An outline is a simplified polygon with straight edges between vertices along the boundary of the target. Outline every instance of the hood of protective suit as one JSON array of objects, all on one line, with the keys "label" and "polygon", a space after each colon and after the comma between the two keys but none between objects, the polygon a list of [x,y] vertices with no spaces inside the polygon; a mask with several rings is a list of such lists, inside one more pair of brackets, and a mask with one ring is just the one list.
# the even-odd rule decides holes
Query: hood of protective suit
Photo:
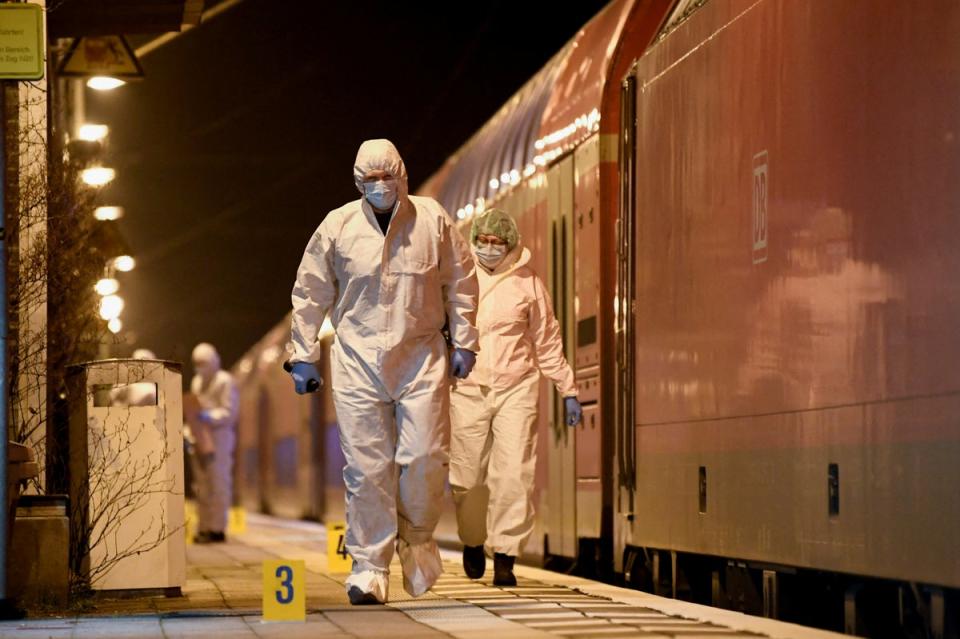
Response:
[{"label": "hood of protective suit", "polygon": [[367,172],[374,170],[384,170],[396,180],[398,192],[397,196],[398,202],[406,201],[408,194],[408,175],[403,161],[393,143],[385,139],[375,139],[363,142],[358,150],[353,173],[355,185],[360,192],[364,194],[363,179]]},{"label": "hood of protective suit", "polygon": [[208,343],[200,343],[193,349],[192,356],[192,360],[197,373],[208,378],[220,370],[221,364],[219,355],[215,347]]},{"label": "hood of protective suit", "polygon": [[132,357],[134,359],[156,359],[156,355],[149,349],[141,348],[142,349],[137,349],[133,352]]}]

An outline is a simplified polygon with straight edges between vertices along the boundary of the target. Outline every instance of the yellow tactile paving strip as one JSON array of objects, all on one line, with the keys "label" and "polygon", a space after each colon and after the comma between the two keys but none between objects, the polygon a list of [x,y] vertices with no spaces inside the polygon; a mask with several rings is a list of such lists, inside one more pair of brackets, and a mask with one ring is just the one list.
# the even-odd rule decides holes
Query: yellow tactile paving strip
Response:
[{"label": "yellow tactile paving strip", "polygon": [[[402,610],[419,622],[462,638],[482,637],[488,638],[493,634],[512,637],[569,637],[577,639],[629,637],[691,639],[696,637],[739,638],[761,637],[765,635],[740,631],[719,625],[668,614],[650,608],[617,602],[607,598],[584,593],[566,586],[550,584],[519,575],[517,587],[495,587],[488,576],[480,580],[469,580],[454,562],[446,562],[446,572],[430,592],[447,600],[442,603],[436,601],[396,602],[388,605]],[[469,617],[469,624],[457,624],[454,619],[461,616]],[[462,603],[462,608],[451,606],[453,602]]]}]

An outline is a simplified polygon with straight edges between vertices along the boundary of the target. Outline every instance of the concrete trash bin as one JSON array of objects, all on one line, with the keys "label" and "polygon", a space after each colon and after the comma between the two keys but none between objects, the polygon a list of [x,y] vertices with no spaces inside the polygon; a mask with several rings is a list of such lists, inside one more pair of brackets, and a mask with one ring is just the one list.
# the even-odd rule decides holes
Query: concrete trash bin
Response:
[{"label": "concrete trash bin", "polygon": [[65,495],[26,495],[20,497],[17,504],[9,558],[9,575],[10,592],[20,603],[62,606],[68,604],[69,586],[69,525],[67,499]]},{"label": "concrete trash bin", "polygon": [[71,567],[80,581],[97,591],[160,591],[168,595],[178,595],[185,582],[185,555],[182,440],[182,394],[180,365],[174,362],[139,359],[100,360],[68,367],[67,382],[69,409],[69,463],[71,519]]},{"label": "concrete trash bin", "polygon": [[6,503],[0,506],[6,508],[7,518],[7,561],[8,577],[10,569],[18,562],[12,558],[18,555],[11,553],[11,544],[14,530],[15,516],[15,508],[21,488],[29,480],[39,476],[39,466],[36,461],[34,452],[30,447],[10,440],[7,444],[7,498]]}]

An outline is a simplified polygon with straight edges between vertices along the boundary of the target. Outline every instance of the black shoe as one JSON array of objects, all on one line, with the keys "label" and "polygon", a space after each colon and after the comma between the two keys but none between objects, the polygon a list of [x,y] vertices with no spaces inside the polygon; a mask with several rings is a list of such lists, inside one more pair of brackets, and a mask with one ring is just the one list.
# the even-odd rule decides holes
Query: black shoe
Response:
[{"label": "black shoe", "polygon": [[225,534],[224,532],[201,531],[194,536],[193,541],[196,544],[221,543],[226,541]]},{"label": "black shoe", "polygon": [[485,555],[483,546],[464,546],[463,551],[463,566],[467,576],[472,579],[478,579],[482,577],[485,571]]},{"label": "black shoe", "polygon": [[500,553],[494,553],[494,574],[493,585],[500,586],[517,586],[517,581],[513,571],[515,557]]},{"label": "black shoe", "polygon": [[373,605],[381,603],[373,593],[366,592],[355,586],[351,586],[347,592],[349,600],[352,605]]}]

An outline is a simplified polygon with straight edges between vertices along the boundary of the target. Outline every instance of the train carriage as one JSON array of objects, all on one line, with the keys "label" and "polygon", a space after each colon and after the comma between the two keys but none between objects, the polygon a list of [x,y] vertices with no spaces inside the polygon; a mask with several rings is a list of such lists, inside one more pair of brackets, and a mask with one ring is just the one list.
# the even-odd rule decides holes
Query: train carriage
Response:
[{"label": "train carriage", "polygon": [[[920,624],[938,636],[956,636],[960,525],[960,426],[957,422],[960,303],[958,233],[960,145],[960,7],[953,2],[881,3],[870,0],[615,0],[583,28],[417,191],[437,198],[466,230],[474,214],[494,205],[512,212],[553,299],[581,392],[585,422],[575,430],[563,426],[559,397],[542,383],[536,483],[537,522],[526,560],[617,579],[654,592],[852,631]],[[329,388],[311,397],[296,397],[280,364],[290,328],[286,318],[237,363],[243,404],[238,451],[238,483],[246,506],[290,517],[339,519],[343,516],[342,460]],[[437,537],[456,544],[452,504],[449,500]]]}]

